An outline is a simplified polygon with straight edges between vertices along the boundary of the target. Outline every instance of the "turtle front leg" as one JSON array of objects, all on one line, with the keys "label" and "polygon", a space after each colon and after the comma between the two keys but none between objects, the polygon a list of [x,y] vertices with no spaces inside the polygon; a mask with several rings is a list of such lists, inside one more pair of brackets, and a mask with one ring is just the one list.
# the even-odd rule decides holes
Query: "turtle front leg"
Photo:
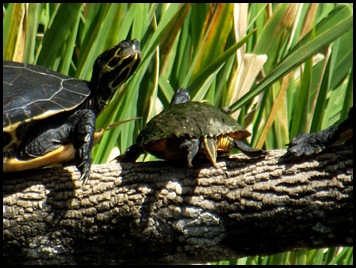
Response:
[{"label": "turtle front leg", "polygon": [[50,117],[34,125],[29,131],[30,135],[20,144],[17,156],[19,160],[36,159],[40,162],[31,168],[34,168],[62,162],[66,162],[74,159],[76,166],[81,173],[81,179],[83,179],[85,184],[89,177],[91,162],[91,151],[95,129],[95,123],[96,117],[94,111],[83,109],[85,110],[79,110],[70,115],[60,114]]},{"label": "turtle front leg", "polygon": [[85,110],[79,110],[69,117],[69,121],[73,120],[77,122],[74,123],[74,129],[73,136],[74,134],[73,145],[76,150],[75,157],[75,162],[76,166],[81,173],[80,180],[83,180],[83,186],[89,178],[92,160],[91,155],[91,151],[93,144],[95,129],[95,125],[96,117],[95,113],[91,110],[83,109]]},{"label": "turtle front leg", "polygon": [[192,162],[197,153],[198,153],[200,145],[200,140],[198,139],[193,139],[189,140],[185,140],[184,143],[183,141],[180,147],[181,149],[186,151],[187,153],[187,159],[188,165],[189,167],[193,167]]}]

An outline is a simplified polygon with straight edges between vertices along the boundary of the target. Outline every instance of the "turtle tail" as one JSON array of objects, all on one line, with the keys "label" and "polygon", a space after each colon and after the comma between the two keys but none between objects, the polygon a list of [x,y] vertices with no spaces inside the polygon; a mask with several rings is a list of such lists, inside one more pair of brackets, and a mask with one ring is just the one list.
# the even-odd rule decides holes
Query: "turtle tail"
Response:
[{"label": "turtle tail", "polygon": [[256,149],[252,148],[241,141],[239,140],[234,140],[235,147],[240,150],[245,154],[250,157],[260,157],[266,155],[266,151],[261,149]]},{"label": "turtle tail", "polygon": [[139,146],[135,144],[134,144],[127,149],[124,154],[120,155],[113,160],[116,160],[118,162],[135,162],[142,153],[144,153],[143,149]]}]

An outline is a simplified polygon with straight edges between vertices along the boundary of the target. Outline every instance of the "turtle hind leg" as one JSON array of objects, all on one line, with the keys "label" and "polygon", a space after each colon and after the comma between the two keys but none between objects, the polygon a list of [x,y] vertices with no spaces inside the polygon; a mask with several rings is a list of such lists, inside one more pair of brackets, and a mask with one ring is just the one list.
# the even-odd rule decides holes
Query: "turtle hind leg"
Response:
[{"label": "turtle hind leg", "polygon": [[255,149],[247,145],[241,141],[239,140],[234,140],[234,144],[236,148],[240,150],[245,154],[250,157],[258,157],[266,155],[266,151],[265,151],[261,149]]},{"label": "turtle hind leg", "polygon": [[120,155],[113,160],[116,160],[118,162],[135,162],[142,153],[144,153],[143,149],[139,146],[135,144],[134,144],[127,149],[124,154]]},{"label": "turtle hind leg", "polygon": [[205,157],[216,167],[217,151],[217,140],[211,137],[203,137],[200,145],[204,152]]}]

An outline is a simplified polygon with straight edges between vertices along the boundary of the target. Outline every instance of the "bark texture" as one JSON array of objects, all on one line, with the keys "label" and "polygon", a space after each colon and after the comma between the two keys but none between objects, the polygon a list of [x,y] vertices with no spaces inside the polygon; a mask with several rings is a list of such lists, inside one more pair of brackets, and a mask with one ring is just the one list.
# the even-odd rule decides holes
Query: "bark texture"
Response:
[{"label": "bark texture", "polygon": [[304,249],[353,244],[353,149],[348,146],[337,146],[306,162],[288,165],[278,164],[277,160],[286,151],[282,150],[270,151],[266,158],[251,159],[241,154],[219,160],[217,169],[206,164],[200,164],[191,169],[172,165],[166,162],[129,163],[100,165],[93,166],[90,181],[83,188],[77,171],[74,167],[45,169],[23,173],[4,174],[3,191],[3,256],[8,264],[164,264],[199,263],[227,259],[234,259],[245,256],[270,254],[300,248]]}]

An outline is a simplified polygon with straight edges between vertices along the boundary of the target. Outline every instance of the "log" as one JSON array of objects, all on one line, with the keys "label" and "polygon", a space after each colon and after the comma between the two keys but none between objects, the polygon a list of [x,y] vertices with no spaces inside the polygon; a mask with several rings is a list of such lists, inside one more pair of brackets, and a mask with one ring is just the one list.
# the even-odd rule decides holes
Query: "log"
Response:
[{"label": "log", "polygon": [[3,256],[5,263],[14,264],[187,264],[236,259],[244,256],[272,254],[295,249],[309,249],[334,246],[353,246],[353,146],[341,145],[331,148],[304,162],[285,165],[278,163],[278,159],[286,150],[273,150],[264,158],[252,159],[241,154],[219,159],[216,167],[212,167],[207,163],[200,163],[191,168],[162,161],[139,163],[115,163],[92,166],[91,178],[85,186],[78,180],[80,175],[75,167],[39,169],[20,173],[3,173]]}]

